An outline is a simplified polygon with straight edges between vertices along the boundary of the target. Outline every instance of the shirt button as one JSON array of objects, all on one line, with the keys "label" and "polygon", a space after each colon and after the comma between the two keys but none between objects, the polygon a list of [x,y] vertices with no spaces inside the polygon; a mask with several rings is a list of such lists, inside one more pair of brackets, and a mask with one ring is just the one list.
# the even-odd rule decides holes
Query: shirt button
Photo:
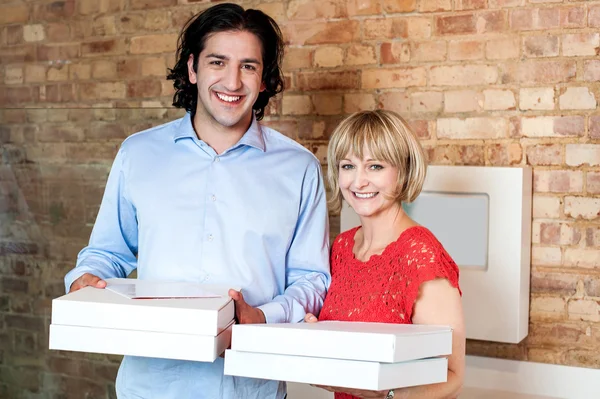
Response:
[{"label": "shirt button", "polygon": [[211,234],[208,235],[208,240],[211,241],[213,240],[213,235]]},{"label": "shirt button", "polygon": [[216,196],[212,195],[211,198],[211,199],[213,202],[216,201]]},{"label": "shirt button", "polygon": [[216,163],[220,162],[220,157],[215,157],[215,162],[218,162]]}]

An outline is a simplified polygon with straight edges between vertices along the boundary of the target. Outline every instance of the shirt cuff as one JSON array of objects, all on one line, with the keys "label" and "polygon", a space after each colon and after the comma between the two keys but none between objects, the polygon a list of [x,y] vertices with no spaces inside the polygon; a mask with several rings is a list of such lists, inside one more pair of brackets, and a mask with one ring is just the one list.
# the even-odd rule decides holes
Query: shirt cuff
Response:
[{"label": "shirt cuff", "polygon": [[264,313],[265,317],[266,323],[283,323],[287,322],[285,315],[285,311],[283,307],[280,303],[273,301],[274,302],[269,302],[257,307]]}]

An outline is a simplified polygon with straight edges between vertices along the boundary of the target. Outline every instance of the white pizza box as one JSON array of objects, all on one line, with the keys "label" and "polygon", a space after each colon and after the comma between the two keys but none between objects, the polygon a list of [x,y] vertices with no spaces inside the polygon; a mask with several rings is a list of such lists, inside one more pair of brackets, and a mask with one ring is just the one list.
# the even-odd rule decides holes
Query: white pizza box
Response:
[{"label": "white pizza box", "polygon": [[232,321],[230,325],[224,329],[216,336],[193,334],[183,334],[147,331],[61,325],[50,324],[49,332],[49,349],[59,350],[148,357],[206,362],[213,362],[230,344]]},{"label": "white pizza box", "polygon": [[235,325],[233,328],[231,349],[236,351],[305,356],[392,363],[425,358],[450,355],[452,351],[452,328],[445,326],[417,325],[378,323],[329,321],[313,323],[275,324],[253,324]]},{"label": "white pizza box", "polygon": [[395,363],[385,363],[317,357],[273,354],[226,350],[224,371],[225,375],[265,379],[301,383],[371,390],[384,390],[445,382],[447,378],[447,358],[434,358]]},{"label": "white pizza box", "polygon": [[[205,291],[219,297],[201,298],[146,299],[132,299],[108,289],[87,287],[52,300],[52,325],[90,327],[95,328],[181,334],[203,335],[215,337],[229,326],[234,318],[234,303],[228,294],[229,287],[207,284],[202,286]],[[134,284],[143,288],[150,283],[146,280],[124,279],[106,279],[108,286],[123,284],[127,285]],[[165,285],[173,284],[165,281]],[[155,280],[152,284],[158,284]]]}]

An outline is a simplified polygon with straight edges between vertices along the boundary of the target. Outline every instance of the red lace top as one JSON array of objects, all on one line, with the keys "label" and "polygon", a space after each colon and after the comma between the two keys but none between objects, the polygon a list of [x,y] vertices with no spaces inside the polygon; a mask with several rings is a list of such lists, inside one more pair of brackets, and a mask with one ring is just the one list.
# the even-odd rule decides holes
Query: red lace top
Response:
[{"label": "red lace top", "polygon": [[[353,253],[355,235],[360,226],[340,234],[333,244],[331,258],[331,268],[332,282],[318,320],[356,321],[412,324],[413,307],[419,293],[419,288],[422,283],[438,278],[447,279],[453,287],[459,288],[459,269],[441,244],[429,230],[421,226],[414,226],[403,231],[397,240],[388,245],[380,255],[373,255],[366,263],[356,259]],[[351,395],[336,393],[334,399],[353,399]]]}]

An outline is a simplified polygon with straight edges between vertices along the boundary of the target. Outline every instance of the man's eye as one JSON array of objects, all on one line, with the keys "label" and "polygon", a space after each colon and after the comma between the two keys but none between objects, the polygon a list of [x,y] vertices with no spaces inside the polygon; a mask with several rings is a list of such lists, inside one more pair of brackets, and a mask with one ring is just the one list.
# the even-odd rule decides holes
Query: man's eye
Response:
[{"label": "man's eye", "polygon": [[253,65],[243,65],[243,69],[254,71],[256,70],[256,67]]},{"label": "man's eye", "polygon": [[220,66],[224,65],[223,61],[217,60],[213,61],[211,61],[210,64],[212,65],[216,65]]}]

